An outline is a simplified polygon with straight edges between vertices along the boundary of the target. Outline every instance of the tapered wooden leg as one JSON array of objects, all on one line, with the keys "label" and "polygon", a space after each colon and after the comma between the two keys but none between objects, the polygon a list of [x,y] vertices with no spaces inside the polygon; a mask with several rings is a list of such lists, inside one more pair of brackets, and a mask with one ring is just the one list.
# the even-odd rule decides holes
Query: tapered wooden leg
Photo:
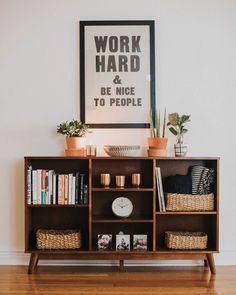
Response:
[{"label": "tapered wooden leg", "polygon": [[204,262],[204,266],[207,267],[209,266],[208,263],[207,259],[205,259]]},{"label": "tapered wooden leg", "polygon": [[37,266],[38,260],[38,254],[34,253],[31,253],[31,254],[28,270],[28,274],[32,274],[34,270]]},{"label": "tapered wooden leg", "polygon": [[122,272],[124,271],[124,260],[120,260],[119,271]]},{"label": "tapered wooden leg", "polygon": [[214,259],[212,252],[211,254],[207,254],[207,256],[208,264],[212,274],[216,274],[216,269]]}]

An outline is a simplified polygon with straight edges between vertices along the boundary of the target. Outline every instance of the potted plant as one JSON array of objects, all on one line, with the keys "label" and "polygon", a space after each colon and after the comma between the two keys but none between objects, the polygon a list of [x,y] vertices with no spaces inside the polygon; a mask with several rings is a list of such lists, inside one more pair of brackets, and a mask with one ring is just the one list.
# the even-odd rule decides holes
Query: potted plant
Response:
[{"label": "potted plant", "polygon": [[156,112],[155,119],[152,110],[150,112],[150,136],[148,139],[148,147],[149,145],[148,154],[150,156],[166,156],[167,152],[166,148],[168,139],[165,135],[166,125],[166,110],[165,108],[162,124],[161,122],[161,118],[160,111]]},{"label": "potted plant", "polygon": [[177,113],[172,113],[168,115],[168,119],[169,121],[167,124],[168,127],[169,125],[169,130],[172,134],[176,136],[176,144],[174,145],[175,155],[178,156],[185,156],[187,152],[187,145],[184,144],[183,141],[184,134],[186,134],[188,130],[186,127],[186,123],[190,122],[190,115],[184,115],[186,114],[180,115]]},{"label": "potted plant", "polygon": [[84,148],[86,144],[86,140],[85,136],[86,134],[91,132],[88,125],[79,121],[75,119],[71,120],[73,121],[65,121],[61,123],[57,126],[57,133],[59,133],[66,136],[66,141],[68,150],[79,150],[84,149]]}]

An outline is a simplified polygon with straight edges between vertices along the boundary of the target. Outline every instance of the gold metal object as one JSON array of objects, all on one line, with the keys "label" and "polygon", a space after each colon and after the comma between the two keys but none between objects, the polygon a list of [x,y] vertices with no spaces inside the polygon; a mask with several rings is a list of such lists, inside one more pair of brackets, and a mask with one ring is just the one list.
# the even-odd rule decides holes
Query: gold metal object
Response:
[{"label": "gold metal object", "polygon": [[108,173],[102,173],[100,176],[100,181],[101,185],[105,187],[106,188],[108,188],[110,185],[111,179],[111,175]]},{"label": "gold metal object", "polygon": [[139,173],[133,173],[132,176],[132,186],[135,187],[139,187],[141,182],[141,174]]},{"label": "gold metal object", "polygon": [[119,188],[124,188],[125,184],[125,176],[123,175],[118,175],[120,176],[116,176],[116,186]]}]

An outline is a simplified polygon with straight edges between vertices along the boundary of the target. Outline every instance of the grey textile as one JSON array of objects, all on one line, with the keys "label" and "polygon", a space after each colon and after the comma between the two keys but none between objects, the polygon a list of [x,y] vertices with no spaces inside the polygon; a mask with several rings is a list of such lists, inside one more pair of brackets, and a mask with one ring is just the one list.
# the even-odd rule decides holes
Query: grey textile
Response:
[{"label": "grey textile", "polygon": [[209,194],[211,191],[212,193],[213,187],[212,187],[214,180],[214,170],[215,169],[203,167],[205,166],[196,165],[191,167],[191,171],[190,171],[192,178],[192,194]]}]

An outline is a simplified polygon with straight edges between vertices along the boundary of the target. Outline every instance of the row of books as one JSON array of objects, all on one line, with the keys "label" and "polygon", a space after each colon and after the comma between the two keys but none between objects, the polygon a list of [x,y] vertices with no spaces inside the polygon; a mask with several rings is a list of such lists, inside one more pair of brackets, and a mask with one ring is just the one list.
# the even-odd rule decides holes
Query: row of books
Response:
[{"label": "row of books", "polygon": [[156,175],[157,189],[157,193],[159,209],[160,212],[164,212],[166,211],[164,195],[162,180],[161,171],[160,167],[156,167]]},{"label": "row of books", "polygon": [[30,166],[27,170],[27,203],[35,205],[42,204],[50,205],[54,204],[65,205],[88,204],[88,186],[86,182],[86,176],[84,173],[76,172],[75,174],[71,173],[67,174],[57,174],[54,170],[38,169],[34,169]]}]

